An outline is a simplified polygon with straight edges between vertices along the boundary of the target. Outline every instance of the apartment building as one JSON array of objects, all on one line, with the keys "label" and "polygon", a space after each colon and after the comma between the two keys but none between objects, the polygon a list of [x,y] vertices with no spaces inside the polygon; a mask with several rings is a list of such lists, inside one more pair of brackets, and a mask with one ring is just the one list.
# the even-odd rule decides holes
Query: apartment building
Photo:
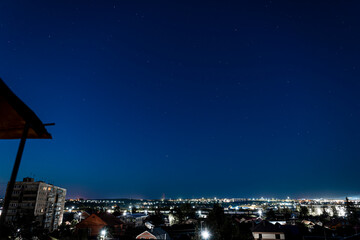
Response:
[{"label": "apartment building", "polygon": [[14,222],[23,219],[31,219],[38,222],[43,228],[52,231],[58,228],[58,226],[62,223],[65,200],[66,193],[66,189],[39,181],[35,182],[33,178],[24,178],[22,182],[16,182],[14,188],[10,202],[9,209],[5,221],[10,222]]}]

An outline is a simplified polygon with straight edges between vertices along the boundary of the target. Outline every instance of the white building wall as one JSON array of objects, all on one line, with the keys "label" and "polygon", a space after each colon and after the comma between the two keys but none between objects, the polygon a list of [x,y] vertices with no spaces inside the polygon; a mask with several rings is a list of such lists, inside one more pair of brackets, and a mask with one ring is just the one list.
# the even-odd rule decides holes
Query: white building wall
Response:
[{"label": "white building wall", "polygon": [[285,237],[284,233],[253,233],[253,235],[255,239],[256,240],[260,239],[259,237],[259,234],[262,234],[262,238],[261,239],[264,240],[276,240],[275,236],[277,235],[275,234],[280,234],[280,239],[285,239]]}]

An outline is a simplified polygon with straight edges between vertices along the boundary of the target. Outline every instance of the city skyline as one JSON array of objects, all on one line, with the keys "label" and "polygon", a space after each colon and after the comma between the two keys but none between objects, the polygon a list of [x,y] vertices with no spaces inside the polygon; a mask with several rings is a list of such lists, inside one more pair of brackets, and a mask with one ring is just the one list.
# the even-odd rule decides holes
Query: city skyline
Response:
[{"label": "city skyline", "polygon": [[[149,4],[144,1],[78,1],[69,3],[41,1],[35,3],[7,1],[0,3],[0,51],[3,56],[0,61],[0,76],[13,92],[33,110],[43,122],[57,124],[46,128],[53,135],[53,140],[27,140],[18,178],[31,177],[67,188],[69,198],[114,198],[127,197],[149,199],[159,199],[164,194],[173,198],[271,196],[280,198],[343,197],[360,195],[357,178],[360,140],[359,61],[360,22],[357,16],[358,2],[329,2],[245,1],[232,4],[213,1],[192,3],[166,2]],[[2,165],[0,169],[0,195],[4,195],[18,145],[18,140],[0,142]]]}]

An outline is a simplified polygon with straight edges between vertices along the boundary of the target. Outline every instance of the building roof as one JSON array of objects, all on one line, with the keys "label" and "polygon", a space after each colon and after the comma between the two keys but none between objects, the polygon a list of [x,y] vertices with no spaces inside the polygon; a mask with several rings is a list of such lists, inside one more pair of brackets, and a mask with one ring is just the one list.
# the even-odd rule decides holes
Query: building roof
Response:
[{"label": "building roof", "polygon": [[100,218],[109,226],[114,226],[123,224],[123,221],[122,221],[114,216],[114,215],[111,214],[106,212],[102,212],[100,213],[96,213],[96,215]]},{"label": "building roof", "polygon": [[76,225],[76,228],[89,228],[97,226],[106,226],[107,224],[107,223],[95,214],[91,214],[91,215]]},{"label": "building roof", "polygon": [[170,239],[170,237],[168,233],[161,228],[159,227],[149,230],[145,231],[137,236],[136,239],[141,239],[140,237],[142,236],[149,235],[149,234],[153,236],[157,239]]},{"label": "building roof", "polygon": [[165,236],[166,234],[169,239],[168,234],[168,233],[161,228],[159,227],[157,228],[152,229],[152,234],[156,236],[157,239],[166,239]]},{"label": "building roof", "polygon": [[136,218],[142,217],[146,217],[149,215],[142,213],[132,213],[134,214],[125,215],[128,216]]},{"label": "building roof", "polygon": [[251,229],[252,232],[282,232],[278,225],[274,225],[267,221],[264,220],[262,221]]},{"label": "building roof", "polygon": [[147,230],[143,232],[138,235],[137,235],[135,239],[156,239],[156,236],[152,234],[149,230]]},{"label": "building roof", "polygon": [[17,139],[21,138],[26,123],[28,123],[30,127],[28,133],[27,138],[33,138],[50,139],[51,135],[47,131],[41,121],[31,109],[16,96],[4,82],[0,79],[0,139]]}]

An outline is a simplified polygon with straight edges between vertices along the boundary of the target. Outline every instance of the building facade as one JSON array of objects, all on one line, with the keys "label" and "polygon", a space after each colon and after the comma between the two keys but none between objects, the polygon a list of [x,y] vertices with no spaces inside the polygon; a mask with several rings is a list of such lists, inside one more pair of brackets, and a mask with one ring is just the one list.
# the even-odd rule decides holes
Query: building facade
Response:
[{"label": "building facade", "polygon": [[279,226],[279,224],[274,225],[271,223],[267,221],[263,221],[259,223],[259,224],[252,228],[252,233],[255,240],[269,240],[286,239],[285,237],[285,233],[283,232]]},{"label": "building facade", "polygon": [[41,227],[50,231],[56,230],[62,222],[65,202],[66,189],[39,181],[35,182],[33,178],[24,178],[22,182],[16,182],[14,188],[11,198],[9,207],[5,221],[10,222],[15,222],[21,220],[29,220],[38,222]]}]

